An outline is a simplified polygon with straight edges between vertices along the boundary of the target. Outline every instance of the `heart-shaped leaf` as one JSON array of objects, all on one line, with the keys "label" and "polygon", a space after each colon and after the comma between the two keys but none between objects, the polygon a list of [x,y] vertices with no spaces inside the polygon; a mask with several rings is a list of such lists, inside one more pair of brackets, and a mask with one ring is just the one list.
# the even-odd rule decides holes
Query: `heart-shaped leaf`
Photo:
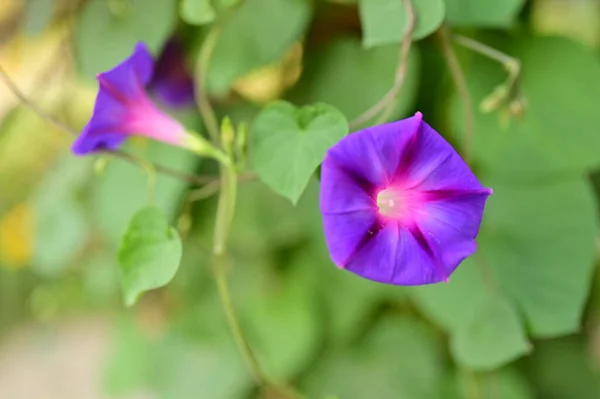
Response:
[{"label": "heart-shaped leaf", "polygon": [[143,292],[164,286],[172,280],[178,269],[182,254],[182,244],[177,230],[169,226],[167,219],[160,209],[152,205],[137,212],[133,217],[121,244],[118,256],[120,267],[121,279],[126,305],[131,306]]},{"label": "heart-shaped leaf", "polygon": [[348,133],[348,124],[343,114],[333,107],[325,104],[318,104],[297,108],[286,102],[276,102],[263,110],[258,116],[253,126],[254,166],[261,180],[278,193],[289,199],[296,204],[314,171],[322,161],[327,150]]}]

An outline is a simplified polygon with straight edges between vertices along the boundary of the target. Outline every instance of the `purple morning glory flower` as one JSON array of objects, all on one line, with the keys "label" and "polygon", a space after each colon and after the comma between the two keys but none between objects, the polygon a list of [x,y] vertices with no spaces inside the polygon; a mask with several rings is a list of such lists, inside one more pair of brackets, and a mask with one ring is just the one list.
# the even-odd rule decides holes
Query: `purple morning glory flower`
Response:
[{"label": "purple morning glory flower", "polygon": [[461,262],[476,251],[475,239],[479,230],[485,203],[492,190],[482,186],[459,155],[436,131],[423,121],[421,112],[410,118],[362,130],[346,137],[328,151],[322,166],[320,204],[323,216],[325,235],[331,257],[336,265],[370,280],[397,285],[419,285],[446,281]]},{"label": "purple morning glory flower", "polygon": [[173,38],[167,42],[157,60],[153,76],[149,85],[150,92],[162,103],[171,108],[183,108],[195,105],[195,100],[194,81],[186,62],[184,47],[178,38]]},{"label": "purple morning glory flower", "polygon": [[172,145],[193,149],[199,147],[198,138],[186,132],[185,127],[173,118],[164,113],[152,103],[147,94],[145,88],[153,75],[154,63],[151,53],[143,43],[138,43],[130,56],[114,68],[98,75],[99,89],[92,116],[80,135],[73,145],[72,150],[77,155],[84,155],[103,150],[116,150],[130,134],[143,136]]}]

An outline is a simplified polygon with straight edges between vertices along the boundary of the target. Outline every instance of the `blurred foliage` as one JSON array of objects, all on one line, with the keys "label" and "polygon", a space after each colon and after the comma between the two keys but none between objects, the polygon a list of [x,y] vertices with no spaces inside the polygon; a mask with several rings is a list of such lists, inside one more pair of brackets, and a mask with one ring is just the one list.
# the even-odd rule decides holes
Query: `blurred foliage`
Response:
[{"label": "blurred foliage", "polygon": [[[461,149],[466,127],[461,100],[442,56],[438,31],[442,25],[519,59],[521,72],[516,83],[527,105],[515,113],[510,94],[494,112],[482,112],[481,102],[508,78],[505,66],[454,43],[472,97],[474,114],[473,167],[486,186],[495,188],[483,221],[476,254],[462,264],[447,284],[422,287],[392,287],[366,281],[336,268],[329,259],[321,229],[316,168],[326,148],[342,136],[346,118],[351,122],[385,95],[395,82],[400,44],[407,21],[403,0],[15,0],[0,2],[0,64],[34,103],[79,130],[90,116],[96,88],[92,78],[125,58],[140,39],[156,54],[173,35],[185,42],[189,67],[198,81],[208,44],[213,46],[205,81],[198,86],[209,94],[219,116],[253,124],[248,140],[251,149],[248,170],[257,172],[265,182],[242,182],[226,260],[233,299],[248,338],[268,376],[297,385],[309,398],[496,399],[594,399],[600,397],[600,275],[598,271],[598,197],[600,193],[600,111],[600,1],[588,0],[411,0],[418,16],[404,84],[391,116],[400,119],[422,109],[428,122]],[[139,393],[160,399],[238,399],[265,397],[254,385],[236,349],[220,306],[210,264],[216,198],[190,199],[199,191],[187,182],[159,173],[155,184],[152,217],[130,226],[131,217],[148,204],[148,177],[143,168],[111,157],[75,158],[67,151],[73,138],[41,120],[0,84],[0,334],[0,393],[11,375],[2,365],[20,328],[45,331],[72,318],[101,317],[109,332],[102,356],[98,399]],[[175,148],[139,139],[127,143],[129,152],[187,173],[216,176],[216,166]],[[131,301],[142,291],[163,284],[176,271],[173,282],[144,296],[132,308],[123,308],[122,272],[129,275],[124,289]],[[172,114],[196,131],[204,130],[195,107]],[[339,123],[339,131],[320,129],[320,117]],[[263,131],[279,133],[279,142],[261,141]],[[126,230],[131,242],[121,249],[121,271],[116,256]],[[136,266],[155,272],[140,280]],[[45,399],[59,395],[47,386],[47,395],[27,399]],[[289,101],[268,106],[254,122],[263,105],[275,100]],[[289,164],[297,166],[292,177],[283,173]],[[28,344],[41,357],[42,347]]]}]

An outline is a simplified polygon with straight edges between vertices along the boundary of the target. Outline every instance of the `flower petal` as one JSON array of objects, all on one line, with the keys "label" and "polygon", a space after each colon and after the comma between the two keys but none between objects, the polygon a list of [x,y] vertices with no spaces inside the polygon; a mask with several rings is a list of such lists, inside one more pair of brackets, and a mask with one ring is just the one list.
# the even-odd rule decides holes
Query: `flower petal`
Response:
[{"label": "flower petal", "polygon": [[390,222],[371,240],[352,257],[346,267],[350,271],[365,278],[387,284],[402,285],[419,285],[439,282],[447,279],[447,275],[439,263],[439,259],[433,257],[408,228],[397,223]]},{"label": "flower petal", "polygon": [[435,253],[441,260],[447,275],[451,274],[463,259],[474,253],[476,247],[475,239],[479,231],[485,204],[490,193],[484,190],[469,192],[451,192],[432,200],[424,201],[414,214],[414,222],[423,232],[432,246]]},{"label": "flower petal", "polygon": [[136,45],[132,54],[124,61],[112,69],[98,75],[98,80],[102,89],[106,90],[114,97],[124,103],[136,101],[141,96],[146,97],[145,90],[145,86],[149,83],[153,73],[154,63],[152,56],[145,44],[140,42]]},{"label": "flower petal", "polygon": [[323,163],[321,171],[320,208],[322,213],[326,214],[343,213],[347,213],[357,211],[370,211],[374,213],[378,210],[374,199],[370,194],[370,185],[354,178],[339,167],[327,156]]},{"label": "flower petal", "polygon": [[446,188],[459,189],[482,189],[483,187],[478,181],[467,165],[449,143],[430,126],[422,121],[415,140],[408,148],[394,180],[394,184],[398,184],[402,186],[424,190],[442,189]]},{"label": "flower petal", "polygon": [[332,260],[339,267],[345,267],[346,263],[354,254],[359,246],[364,240],[370,229],[377,224],[377,217],[374,212],[366,211],[359,211],[343,214],[323,214],[323,221],[326,241]]},{"label": "flower petal", "polygon": [[398,168],[402,155],[408,143],[417,131],[423,116],[418,112],[415,116],[399,121],[365,129],[350,135],[342,140],[328,151],[328,157],[347,173],[367,182],[371,185],[373,192],[382,189],[389,184]]}]

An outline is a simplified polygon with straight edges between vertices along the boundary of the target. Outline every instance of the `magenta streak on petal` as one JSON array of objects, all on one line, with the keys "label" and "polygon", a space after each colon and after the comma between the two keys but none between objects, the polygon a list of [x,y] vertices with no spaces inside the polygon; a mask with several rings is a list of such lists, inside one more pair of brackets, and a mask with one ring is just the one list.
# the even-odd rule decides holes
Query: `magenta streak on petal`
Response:
[{"label": "magenta streak on petal", "polygon": [[420,192],[421,200],[425,202],[430,201],[438,201],[451,200],[460,198],[468,196],[483,195],[490,195],[493,193],[493,189],[483,188],[481,189],[477,189],[469,190],[459,189],[455,190],[451,189],[427,190]]},{"label": "magenta streak on petal", "polygon": [[371,183],[362,177],[351,171],[346,168],[332,159],[328,159],[329,165],[337,169],[343,173],[349,178],[360,188],[369,196],[374,199],[375,195],[375,189]]},{"label": "magenta streak on petal", "polygon": [[[408,142],[405,149],[397,169],[395,173],[391,178],[393,183],[395,181],[404,181],[406,178],[409,171],[411,165],[416,157],[418,146],[419,132],[420,128],[417,126],[416,130],[412,134],[412,136]],[[416,113],[419,115],[421,113]]]},{"label": "magenta streak on petal", "polygon": [[420,228],[416,223],[407,226],[409,230],[419,245],[430,258],[438,271],[442,277],[443,280],[448,280],[448,277],[445,271],[443,266],[440,262],[428,240],[423,233]]},{"label": "magenta streak on petal", "polygon": [[[159,141],[174,145],[184,145],[187,135],[184,128],[179,122],[160,111],[157,107],[153,105],[144,92],[140,89],[139,95],[135,98],[126,96],[105,79],[100,73],[97,78],[102,89],[109,93],[115,99],[122,104],[127,111],[122,122],[127,134],[144,136]],[[135,87],[142,87],[138,85]]]},{"label": "magenta streak on petal", "polygon": [[377,236],[380,231],[384,229],[388,222],[380,220],[376,220],[371,226],[365,233],[349,256],[347,260],[341,263],[340,268],[345,268],[349,263],[361,249],[365,247],[369,242]]}]

